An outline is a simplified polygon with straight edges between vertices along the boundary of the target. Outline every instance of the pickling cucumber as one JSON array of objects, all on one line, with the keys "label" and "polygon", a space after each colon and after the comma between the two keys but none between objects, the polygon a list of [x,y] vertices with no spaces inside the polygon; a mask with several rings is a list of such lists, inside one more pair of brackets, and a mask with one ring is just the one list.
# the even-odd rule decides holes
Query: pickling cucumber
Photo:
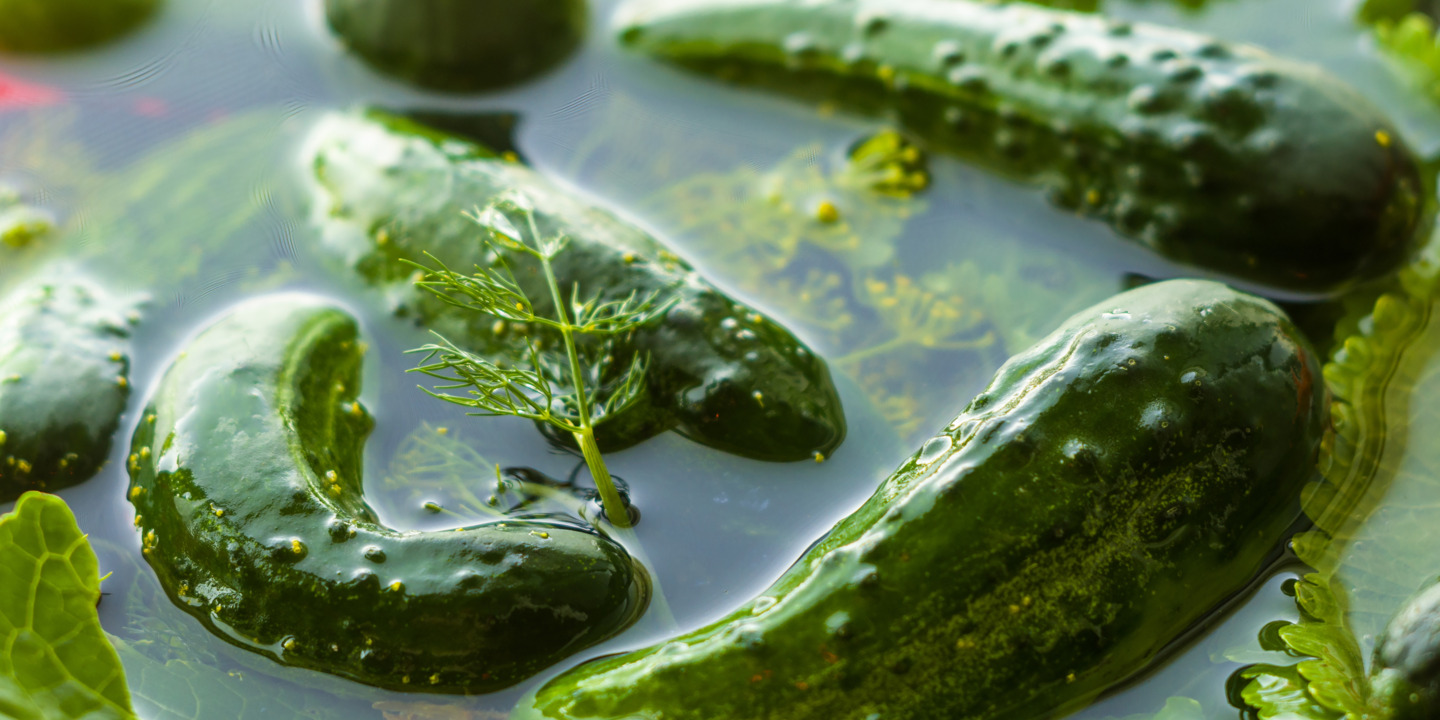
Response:
[{"label": "pickling cucumber", "polygon": [[152,16],[160,4],[159,0],[0,0],[0,51],[35,53],[55,52],[82,48],[100,44],[125,34]]},{"label": "pickling cucumber", "polygon": [[29,489],[52,491],[86,481],[103,465],[129,394],[130,329],[128,319],[115,311],[121,302],[87,280],[70,279],[24,286],[0,302],[0,502],[13,500]]},{"label": "pickling cucumber", "polygon": [[1190,32],[1032,6],[947,0],[634,0],[621,10],[622,41],[650,55],[737,82],[764,85],[872,112],[890,113],[931,142],[1000,173],[1044,185],[1058,206],[1105,222],[1164,257],[1264,286],[1311,293],[1335,291],[1353,282],[1392,271],[1410,255],[1426,219],[1419,163],[1392,123],[1354,90],[1318,69]]},{"label": "pickling cucumber", "polygon": [[1312,475],[1328,407],[1316,359],[1307,342],[1273,304],[1210,281],[1173,280],[1125,292],[1072,317],[1052,335],[1010,361],[956,419],[896,471],[861,508],[843,520],[762,595],[710,626],[641,650],[579,666],[542,687],[512,715],[513,720],[849,719],[1022,718],[1058,716],[1144,669],[1163,650],[1249,583],[1276,552],[1299,513],[1299,489]]},{"label": "pickling cucumber", "polygon": [[1428,720],[1440,712],[1440,585],[1433,585],[1408,602],[1391,621],[1377,642],[1371,680],[1379,706],[1390,710],[1388,720]]},{"label": "pickling cucumber", "polygon": [[425,87],[451,91],[473,91],[513,84],[544,72],[571,55],[584,38],[588,16],[586,0],[326,0],[326,16],[331,28],[349,48],[378,70]]},{"label": "pickling cucumber", "polygon": [[130,457],[130,491],[146,557],[174,602],[226,640],[279,661],[390,689],[432,692],[481,692],[507,686],[629,625],[646,604],[648,576],[616,542],[579,529],[545,522],[502,522],[441,532],[402,532],[384,526],[362,496],[362,454],[372,420],[357,399],[364,348],[353,317],[321,299],[281,294],[245,302],[201,333],[168,368],[137,430]]},{"label": "pickling cucumber", "polygon": [[414,286],[415,272],[402,258],[433,265],[426,252],[456,271],[505,261],[541,315],[552,315],[548,288],[538,262],[494,252],[485,242],[487,231],[465,215],[507,192],[522,192],[533,205],[541,232],[565,234],[570,242],[554,261],[559,287],[606,301],[658,292],[675,303],[666,315],[620,339],[605,353],[618,360],[611,366],[622,371],[636,352],[649,357],[645,396],[626,411],[597,420],[597,439],[604,450],[620,449],[672,428],[698,442],[747,457],[785,462],[829,455],[843,440],[846,427],[842,406],[825,362],[776,321],[725,295],[643,230],[560,189],[528,167],[496,157],[486,149],[402,119],[372,113],[367,116],[336,114],[323,119],[314,131],[305,155],[314,175],[314,212],[324,246],[382,294],[392,312],[435,330],[466,349],[499,359],[524,358],[530,338],[546,339],[541,329],[518,331],[481,312],[453,306]]}]

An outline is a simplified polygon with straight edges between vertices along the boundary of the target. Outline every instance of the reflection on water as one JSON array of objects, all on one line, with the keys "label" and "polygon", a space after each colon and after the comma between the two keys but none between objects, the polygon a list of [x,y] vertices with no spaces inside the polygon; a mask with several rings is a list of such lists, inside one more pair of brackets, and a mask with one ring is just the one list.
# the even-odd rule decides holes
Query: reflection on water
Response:
[{"label": "reflection on water", "polygon": [[[1056,212],[1039,193],[940,157],[930,158],[931,188],[911,199],[884,198],[846,189],[840,171],[846,149],[884,124],[707,83],[619,54],[599,22],[580,57],[538,82],[479,97],[436,97],[379,77],[341,52],[321,31],[316,3],[173,0],[157,22],[114,46],[60,61],[9,60],[0,63],[0,186],[55,220],[57,230],[16,246],[0,244],[0,291],[42,268],[82,268],[123,290],[149,293],[133,366],[135,402],[146,396],[181,341],[240,298],[281,289],[304,289],[333,297],[361,316],[372,345],[363,398],[378,421],[366,458],[369,496],[388,524],[420,530],[471,523],[493,477],[493,463],[568,478],[581,460],[547,445],[528,422],[472,418],[420,394],[402,350],[427,341],[422,331],[386,315],[385,304],[316,253],[296,160],[296,143],[319,112],[365,104],[423,111],[463,134],[467,116],[516,112],[515,148],[538,168],[658,232],[716,282],[788,324],[833,362],[849,416],[851,440],[826,462],[773,465],[726,456],[668,434],[609,458],[612,472],[625,479],[644,518],[637,531],[681,629],[694,628],[751,599],[836,520],[859,504],[916,443],[947,422],[1001,363],[1070,313],[1123,288],[1130,279],[1177,273],[1095,223]],[[131,681],[147,717],[195,717],[204,697],[203,717],[378,717],[377,701],[397,717],[423,697],[378,691],[270,663],[212,638],[167,601],[142,563],[123,492],[125,441],[140,412],[133,406],[107,469],[95,480],[63,493],[96,543],[107,573],[101,620],[121,641]],[[1440,121],[1375,58],[1340,0],[1225,0],[1196,13],[1161,2],[1112,2],[1113,13],[1193,26],[1322,64],[1388,108],[1419,148],[1440,147]],[[1080,715],[1095,718],[1156,711],[1172,695],[1200,700],[1204,717],[1233,717],[1223,686],[1261,626],[1294,610],[1278,587],[1294,568],[1282,567],[1233,613],[1144,680]],[[392,481],[418,433],[444,427],[452,440],[430,459],[445,469],[430,495]],[[630,631],[561,665],[641,646],[671,632],[651,617]],[[525,686],[484,698],[429,702],[504,710]],[[816,226],[814,213],[820,202],[833,202],[845,226]],[[614,3],[595,3],[602,19]]]}]

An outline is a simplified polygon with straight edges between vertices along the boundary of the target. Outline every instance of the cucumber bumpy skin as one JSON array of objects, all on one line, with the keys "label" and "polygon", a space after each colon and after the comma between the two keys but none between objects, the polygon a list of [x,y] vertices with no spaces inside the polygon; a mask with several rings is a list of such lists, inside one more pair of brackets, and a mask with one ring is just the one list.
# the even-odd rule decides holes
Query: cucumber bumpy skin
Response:
[{"label": "cucumber bumpy skin", "polygon": [[760,597],[711,626],[639,651],[581,666],[551,681],[517,709],[512,719],[803,720],[1051,717],[1076,707],[1146,667],[1162,650],[1249,583],[1279,546],[1297,515],[1300,488],[1312,474],[1328,406],[1315,356],[1293,325],[1270,303],[1209,281],[1177,280],[1135,289],[1082,312],[1028,351],[1011,359],[966,410],[892,475],[866,504],[841,522]]},{"label": "cucumber bumpy skin", "polygon": [[442,532],[399,532],[383,526],[361,495],[362,450],[373,422],[357,400],[363,351],[352,317],[323,301],[303,296],[283,295],[248,301],[203,332],[168,369],[135,435],[130,461],[131,489],[145,554],[173,601],[228,641],[291,665],[319,670],[380,687],[427,692],[481,692],[505,687],[629,625],[646,604],[649,579],[618,544],[586,531],[540,522],[505,522]]},{"label": "cucumber bumpy skin", "polygon": [[[314,173],[315,211],[325,245],[371,285],[383,289],[393,311],[439,332],[463,348],[502,360],[523,356],[528,335],[508,328],[482,312],[457,308],[414,287],[414,269],[399,261],[403,258],[434,265],[422,254],[428,252],[457,272],[498,261],[484,239],[486,230],[464,215],[508,191],[520,190],[531,200],[542,233],[568,235],[570,244],[553,260],[560,287],[611,300],[658,291],[677,302],[663,317],[619,340],[612,353],[619,371],[637,351],[649,357],[645,397],[623,413],[597,419],[597,440],[605,451],[621,449],[673,428],[691,439],[725,451],[763,460],[792,461],[830,455],[844,438],[846,427],[842,406],[825,362],[777,322],[723,294],[647,233],[605,211],[578,201],[527,167],[492,156],[484,149],[404,120],[373,113],[367,116],[334,114],[319,122],[305,156]],[[504,258],[540,314],[551,316],[550,294],[538,264],[510,253]]]},{"label": "cucumber bumpy skin", "polygon": [[1009,176],[1039,182],[1066,209],[1103,220],[1164,257],[1270,287],[1308,293],[1338,291],[1352,282],[1392,271],[1410,255],[1425,217],[1418,161],[1390,122],[1354,90],[1318,69],[1189,32],[1031,6],[948,0],[634,0],[621,10],[623,42],[651,55],[730,79],[820,97],[871,112],[888,112],[932,142]]},{"label": "cucumber bumpy skin", "polygon": [[114,314],[118,301],[100,288],[80,279],[41,283],[17,289],[0,304],[0,502],[13,500],[29,489],[53,491],[86,481],[103,465],[129,395],[130,330],[127,320]]},{"label": "cucumber bumpy skin", "polygon": [[514,84],[552,68],[574,52],[585,36],[588,14],[585,0],[325,0],[326,17],[330,27],[349,48],[377,70],[427,88],[460,92],[483,90]]}]

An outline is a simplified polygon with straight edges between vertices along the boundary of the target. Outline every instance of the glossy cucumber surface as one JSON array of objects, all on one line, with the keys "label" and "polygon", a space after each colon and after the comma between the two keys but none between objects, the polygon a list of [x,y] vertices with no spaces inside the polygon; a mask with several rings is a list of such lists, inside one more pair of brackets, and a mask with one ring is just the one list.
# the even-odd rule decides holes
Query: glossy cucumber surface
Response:
[{"label": "glossy cucumber surface", "polygon": [[131,489],[145,556],[176,603],[226,640],[286,664],[310,668],[391,689],[431,692],[480,692],[507,686],[630,625],[648,598],[648,577],[618,544],[590,532],[540,522],[504,522],[441,532],[402,532],[384,526],[362,496],[362,452],[372,421],[358,401],[363,348],[355,321],[344,311],[310,296],[280,295],[245,302],[193,340],[166,373],[137,431],[130,458]]},{"label": "glossy cucumber surface", "polygon": [[1052,717],[1082,704],[1147,667],[1166,647],[1245,587],[1275,553],[1297,515],[1300,488],[1312,474],[1328,406],[1316,359],[1301,335],[1273,304],[1208,281],[1176,280],[1132,290],[1079,313],[1038,345],[1010,360],[968,407],[759,597],[713,625],[642,650],[580,666],[545,684],[512,715],[513,720],[852,719],[913,720]]},{"label": "glossy cucumber surface", "polygon": [[1389,120],[1354,90],[1319,69],[1185,31],[1015,3],[1002,4],[947,0],[632,0],[620,12],[621,39],[645,53],[741,83],[757,84],[892,115],[935,144],[1007,175],[1043,184],[1062,208],[1097,218],[1167,258],[1270,287],[1310,293],[1329,292],[1394,269],[1409,256],[1426,220],[1418,161]]},{"label": "glossy cucumber surface", "polygon": [[1372,682],[1381,707],[1390,708],[1393,720],[1427,720],[1440,714],[1440,585],[1432,585],[1412,599],[1393,618],[1377,642],[1372,670]]},{"label": "glossy cucumber surface", "polygon": [[425,87],[453,91],[468,92],[513,84],[544,72],[568,57],[580,44],[585,35],[588,14],[585,0],[324,0],[327,22],[343,43],[378,70]]},{"label": "glossy cucumber surface", "polygon": [[[367,116],[335,114],[318,123],[305,153],[314,178],[314,212],[326,246],[371,286],[381,289],[392,311],[443,334],[462,347],[500,359],[520,357],[529,337],[483,313],[454,307],[414,287],[415,272],[402,258],[433,265],[426,252],[456,271],[496,263],[499,258],[484,241],[487,231],[465,215],[510,191],[522,191],[533,204],[541,232],[568,235],[570,244],[553,260],[560,288],[580,287],[582,296],[617,300],[658,291],[675,303],[664,317],[619,340],[611,352],[620,371],[637,352],[649,357],[646,397],[623,413],[599,419],[596,436],[604,450],[621,449],[672,428],[703,444],[752,458],[785,462],[830,455],[845,437],[844,411],[825,362],[780,324],[722,293],[643,230],[562,190],[526,166],[495,157],[485,149],[404,120],[373,113]],[[508,253],[504,258],[540,314],[554,313],[540,265]]]},{"label": "glossy cucumber surface", "polygon": [[74,279],[34,284],[17,289],[0,302],[0,502],[11,501],[30,489],[53,491],[90,479],[105,461],[129,394],[130,327],[119,300],[87,281]]}]

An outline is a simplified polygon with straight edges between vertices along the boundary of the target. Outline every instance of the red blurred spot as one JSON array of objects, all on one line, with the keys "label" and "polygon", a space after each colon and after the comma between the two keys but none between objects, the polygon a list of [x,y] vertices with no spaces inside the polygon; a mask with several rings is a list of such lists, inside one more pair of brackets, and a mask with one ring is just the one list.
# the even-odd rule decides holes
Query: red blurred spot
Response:
[{"label": "red blurred spot", "polygon": [[158,98],[148,97],[143,97],[136,100],[134,104],[134,112],[138,115],[144,117],[156,118],[163,117],[169,113],[169,105],[163,100]]},{"label": "red blurred spot", "polygon": [[12,109],[53,105],[63,100],[63,92],[47,86],[31,84],[10,76],[0,73],[0,111]]}]

